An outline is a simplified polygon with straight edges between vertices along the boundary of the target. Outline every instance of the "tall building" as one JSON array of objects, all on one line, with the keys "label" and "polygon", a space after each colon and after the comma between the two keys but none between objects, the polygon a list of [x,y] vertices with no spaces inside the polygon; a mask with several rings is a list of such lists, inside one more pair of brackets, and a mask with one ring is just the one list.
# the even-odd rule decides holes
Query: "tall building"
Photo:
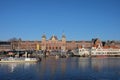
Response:
[{"label": "tall building", "polygon": [[66,40],[66,36],[63,34],[61,37],[61,39],[58,39],[57,36],[53,35],[47,40],[46,37],[46,35],[43,35],[42,37],[41,46],[41,50],[61,50],[65,51],[66,50],[70,50],[78,48],[83,45],[84,45],[85,48],[90,48],[91,46],[91,41],[68,41]]},{"label": "tall building", "polygon": [[66,39],[65,35],[62,35],[62,39],[60,40],[58,40],[57,36],[53,35],[52,35],[50,39],[47,40],[45,35],[42,36],[41,46],[41,50],[66,50]]}]

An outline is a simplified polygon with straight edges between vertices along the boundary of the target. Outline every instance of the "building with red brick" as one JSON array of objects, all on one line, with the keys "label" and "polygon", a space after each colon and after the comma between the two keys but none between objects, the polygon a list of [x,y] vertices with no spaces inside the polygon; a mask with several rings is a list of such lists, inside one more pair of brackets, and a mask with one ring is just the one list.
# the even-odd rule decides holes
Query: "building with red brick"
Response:
[{"label": "building with red brick", "polygon": [[41,41],[23,41],[20,39],[8,41],[0,41],[0,51],[5,50],[3,51],[8,50],[46,50],[50,51],[59,50],[71,50],[76,49],[82,47],[91,49],[89,48],[94,47],[98,47],[100,45],[104,48],[120,48],[120,42],[113,41],[109,41],[105,42],[106,41],[101,41],[100,39],[96,38],[97,39],[93,39],[90,41],[68,41],[65,35],[63,34],[61,37],[61,39],[58,39],[57,36],[53,35],[48,39],[47,39],[45,34],[44,34],[41,39]]}]

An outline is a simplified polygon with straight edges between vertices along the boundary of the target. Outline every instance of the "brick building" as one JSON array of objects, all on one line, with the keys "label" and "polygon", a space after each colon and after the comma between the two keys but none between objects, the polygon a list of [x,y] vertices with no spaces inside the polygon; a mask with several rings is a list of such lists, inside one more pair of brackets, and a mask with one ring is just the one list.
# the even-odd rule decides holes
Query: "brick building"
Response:
[{"label": "brick building", "polygon": [[0,51],[4,51],[4,50],[8,51],[12,49],[11,42],[7,41],[0,41]]},{"label": "brick building", "polygon": [[97,38],[93,39],[90,41],[67,41],[66,36],[63,34],[61,37],[61,39],[58,39],[57,36],[53,35],[48,39],[47,40],[46,35],[43,35],[41,39],[41,41],[22,41],[21,39],[9,41],[0,41],[0,51],[3,50],[52,50],[50,51],[55,50],[70,50],[82,47],[86,48],[97,47],[100,45],[104,48],[120,48],[120,42],[110,41],[104,42],[106,41],[101,41],[101,40]]}]

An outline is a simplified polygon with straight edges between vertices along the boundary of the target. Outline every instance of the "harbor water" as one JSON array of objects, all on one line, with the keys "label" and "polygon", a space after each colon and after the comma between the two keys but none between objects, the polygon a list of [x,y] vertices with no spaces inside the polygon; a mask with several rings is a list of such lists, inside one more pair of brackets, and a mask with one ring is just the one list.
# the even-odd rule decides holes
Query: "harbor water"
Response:
[{"label": "harbor water", "polygon": [[47,58],[43,58],[41,62],[35,63],[0,63],[0,80],[120,80],[120,58],[118,57],[108,57],[104,58],[100,57],[89,58],[77,57],[61,58],[49,57],[45,57]]}]

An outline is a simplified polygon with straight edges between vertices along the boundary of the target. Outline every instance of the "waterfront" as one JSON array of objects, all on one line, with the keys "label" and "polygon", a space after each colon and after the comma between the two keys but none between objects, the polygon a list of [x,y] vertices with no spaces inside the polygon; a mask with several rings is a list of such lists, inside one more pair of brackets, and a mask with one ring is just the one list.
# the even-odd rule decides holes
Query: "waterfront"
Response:
[{"label": "waterfront", "polygon": [[46,57],[48,58],[43,58],[41,62],[35,63],[1,63],[0,66],[0,80],[120,80],[120,58],[118,57],[112,57],[104,58],[98,57],[90,58],[76,57],[64,58],[60,58],[56,59],[55,57]]}]

